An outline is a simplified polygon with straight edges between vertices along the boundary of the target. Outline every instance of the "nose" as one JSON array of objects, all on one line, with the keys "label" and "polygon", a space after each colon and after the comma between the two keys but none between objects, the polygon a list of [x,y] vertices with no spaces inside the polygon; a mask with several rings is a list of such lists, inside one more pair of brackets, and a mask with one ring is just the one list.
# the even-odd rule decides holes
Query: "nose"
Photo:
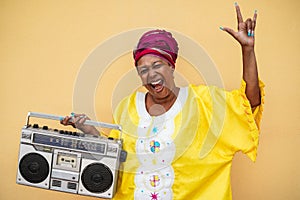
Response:
[{"label": "nose", "polygon": [[155,77],[157,73],[156,70],[151,67],[149,70],[148,74],[149,78],[151,78]]}]

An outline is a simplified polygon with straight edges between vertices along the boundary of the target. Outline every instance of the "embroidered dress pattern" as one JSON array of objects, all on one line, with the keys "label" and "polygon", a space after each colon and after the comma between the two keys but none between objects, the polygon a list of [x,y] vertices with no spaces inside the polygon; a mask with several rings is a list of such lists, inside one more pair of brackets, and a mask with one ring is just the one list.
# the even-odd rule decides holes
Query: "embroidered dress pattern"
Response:
[{"label": "embroidered dress pattern", "polygon": [[[140,105],[140,112],[141,118],[138,129],[138,138],[136,142],[136,152],[140,165],[135,176],[135,199],[156,200],[171,200],[173,197],[172,187],[175,177],[173,169],[171,165],[175,155],[175,145],[172,137],[175,128],[174,119],[175,115],[182,109],[182,101],[180,104],[180,100],[185,99],[186,89],[181,89],[184,90],[178,100],[170,110],[161,116],[153,117],[149,116],[144,109],[145,105]],[[144,96],[137,96],[138,102],[144,102]]]}]

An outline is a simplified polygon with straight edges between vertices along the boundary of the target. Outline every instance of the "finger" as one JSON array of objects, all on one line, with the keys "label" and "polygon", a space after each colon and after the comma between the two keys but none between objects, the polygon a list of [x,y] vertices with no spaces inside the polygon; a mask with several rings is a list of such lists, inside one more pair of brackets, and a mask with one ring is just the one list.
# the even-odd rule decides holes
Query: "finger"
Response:
[{"label": "finger", "polygon": [[68,116],[64,117],[64,118],[60,120],[60,123],[64,125],[68,125],[68,122],[70,118],[71,117]]},{"label": "finger", "polygon": [[79,121],[80,120],[80,116],[78,115],[75,116],[74,114],[73,121],[76,125]]},{"label": "finger", "polygon": [[79,119],[78,123],[83,124],[84,124],[87,118],[85,115],[84,116],[80,116]]},{"label": "finger", "polygon": [[70,125],[74,127],[75,129],[75,125],[72,121],[72,117],[68,116],[64,117],[64,118],[60,120],[60,123],[66,126]]},{"label": "finger", "polygon": [[71,116],[72,116],[76,118],[82,116],[80,115],[84,115],[82,114],[73,113],[72,111]]},{"label": "finger", "polygon": [[247,28],[247,32],[248,36],[251,36],[252,30],[252,21],[249,17],[246,21]]},{"label": "finger", "polygon": [[76,126],[80,125],[84,125],[82,124],[84,123],[86,119],[86,115],[84,114],[75,114],[74,117],[75,118],[74,123],[78,125]]},{"label": "finger", "polygon": [[80,117],[85,116],[85,114],[81,114],[71,113],[71,117],[72,117],[77,121],[80,119],[78,118],[82,118]]},{"label": "finger", "polygon": [[243,18],[241,13],[239,5],[236,3],[235,4],[236,12],[237,16],[237,20],[238,24],[243,22]]},{"label": "finger", "polygon": [[72,115],[76,118],[83,118],[83,117],[89,120],[90,118],[84,114],[77,114],[73,113]]},{"label": "finger", "polygon": [[228,33],[233,37],[236,38],[236,33],[233,29],[225,27],[220,27],[220,29]]},{"label": "finger", "polygon": [[65,118],[61,119],[60,118],[60,123],[64,125],[66,125],[65,122]]},{"label": "finger", "polygon": [[256,11],[255,9],[253,18],[252,23],[252,30],[254,31],[256,26],[257,14],[257,9]]}]

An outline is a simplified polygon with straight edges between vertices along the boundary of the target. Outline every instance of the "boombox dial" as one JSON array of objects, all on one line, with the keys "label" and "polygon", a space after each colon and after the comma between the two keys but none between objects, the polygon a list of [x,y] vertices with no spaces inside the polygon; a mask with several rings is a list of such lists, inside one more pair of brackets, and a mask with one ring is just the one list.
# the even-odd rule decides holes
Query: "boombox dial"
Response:
[{"label": "boombox dial", "polygon": [[[29,125],[29,117],[36,117],[57,120],[61,118],[60,116],[50,115],[38,113],[29,113],[26,125],[22,128],[19,155],[19,162],[17,176],[17,183],[30,186],[82,195],[86,195],[104,198],[112,198],[116,191],[119,163],[125,161],[127,153],[122,150],[122,140],[102,137],[95,137],[78,132],[74,132],[65,130],[52,129],[45,125],[41,126],[37,124]],[[119,126],[111,124],[106,124],[101,122],[87,121],[91,125],[103,125],[108,128],[121,130]]]}]

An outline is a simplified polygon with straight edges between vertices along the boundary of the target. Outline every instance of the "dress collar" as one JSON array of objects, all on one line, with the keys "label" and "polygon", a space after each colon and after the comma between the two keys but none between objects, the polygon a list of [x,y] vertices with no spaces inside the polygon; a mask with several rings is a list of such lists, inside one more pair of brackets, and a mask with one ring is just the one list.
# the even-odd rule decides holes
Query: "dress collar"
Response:
[{"label": "dress collar", "polygon": [[178,96],[176,100],[172,106],[168,111],[161,115],[157,116],[151,116],[146,109],[145,101],[146,95],[146,93],[138,92],[137,91],[136,100],[137,112],[140,118],[149,119],[154,118],[158,119],[162,118],[163,119],[167,119],[174,118],[182,109],[186,101],[188,94],[188,88],[186,87],[181,87],[179,91]]}]

